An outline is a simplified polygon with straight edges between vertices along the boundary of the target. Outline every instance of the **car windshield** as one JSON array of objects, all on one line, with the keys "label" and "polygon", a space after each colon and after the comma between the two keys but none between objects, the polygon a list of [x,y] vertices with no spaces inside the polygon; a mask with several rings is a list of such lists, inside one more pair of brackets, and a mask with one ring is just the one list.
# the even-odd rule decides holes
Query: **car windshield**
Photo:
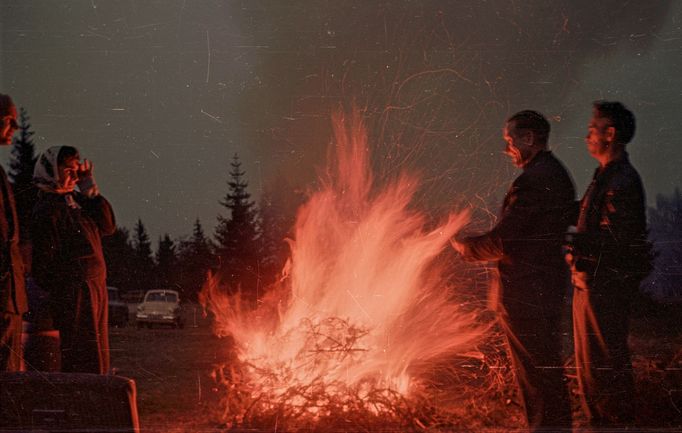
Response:
[{"label": "car windshield", "polygon": [[176,302],[177,298],[176,294],[171,293],[159,292],[149,293],[146,299],[147,302]]}]

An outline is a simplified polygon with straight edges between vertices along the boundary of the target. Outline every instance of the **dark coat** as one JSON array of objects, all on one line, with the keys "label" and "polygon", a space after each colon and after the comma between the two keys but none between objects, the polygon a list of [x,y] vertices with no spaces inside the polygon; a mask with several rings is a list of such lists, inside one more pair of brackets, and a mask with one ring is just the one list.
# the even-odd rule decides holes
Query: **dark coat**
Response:
[{"label": "dark coat", "polygon": [[86,280],[106,277],[106,267],[102,249],[101,236],[113,234],[116,228],[113,211],[108,201],[102,195],[90,198],[74,192],[76,201],[81,207],[75,209],[68,206],[63,196],[53,193],[41,192],[33,214],[31,230],[33,242],[33,259],[32,273],[38,284],[43,290],[57,294],[71,284],[79,285]]},{"label": "dark coat", "polygon": [[581,202],[572,249],[574,263],[573,272],[574,293],[573,310],[575,360],[581,405],[590,425],[602,428],[632,424],[635,389],[628,343],[629,323],[632,304],[642,279],[651,269],[651,247],[647,240],[644,190],[639,176],[625,152],[622,157],[597,170]]},{"label": "dark coat", "polygon": [[526,164],[521,175],[513,182],[505,197],[500,218],[494,228],[489,232],[479,236],[467,238],[462,241],[465,246],[464,259],[497,261],[504,297],[522,295],[513,293],[516,286],[529,288],[537,285],[528,283],[535,280],[542,286],[549,281],[558,281],[567,277],[567,268],[563,257],[562,246],[566,230],[570,223],[571,210],[574,206],[575,192],[572,180],[566,169],[550,151],[542,151]]},{"label": "dark coat", "polygon": [[112,234],[116,229],[113,211],[107,200],[101,196],[88,198],[79,193],[74,193],[74,199],[81,207],[69,207],[63,195],[42,191],[33,212],[31,229],[33,244],[33,260],[32,273],[39,287],[49,294],[52,318],[60,334],[62,371],[71,372],[107,373],[109,369],[109,359],[106,274],[106,267],[102,247],[101,236]]},{"label": "dark coat", "polygon": [[609,163],[603,168],[597,169],[580,205],[580,215],[577,222],[577,233],[573,244],[576,269],[592,276],[596,280],[608,279],[632,276],[641,280],[650,272],[652,264],[651,247],[647,239],[645,195],[641,178],[630,162],[626,152],[622,157]]},{"label": "dark coat", "polygon": [[492,292],[490,302],[499,315],[500,323],[509,343],[510,354],[530,431],[553,431],[571,427],[570,401],[561,368],[543,368],[549,366],[561,366],[560,321],[563,300],[568,288],[568,270],[562,251],[564,235],[569,225],[575,194],[572,180],[563,165],[548,151],[542,151],[524,166],[523,172],[512,184],[504,200],[500,219],[490,232],[463,240],[465,260],[497,261],[501,284],[492,286],[499,292]]},{"label": "dark coat", "polygon": [[11,186],[4,170],[0,166],[0,312],[19,314],[25,313],[28,309],[24,283],[24,270],[19,248],[19,226]]}]

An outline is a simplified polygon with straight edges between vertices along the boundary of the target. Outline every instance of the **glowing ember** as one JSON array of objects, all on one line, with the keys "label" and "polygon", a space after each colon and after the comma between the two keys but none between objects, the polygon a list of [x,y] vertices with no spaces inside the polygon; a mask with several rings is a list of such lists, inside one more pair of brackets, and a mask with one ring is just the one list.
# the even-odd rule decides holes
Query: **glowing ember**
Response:
[{"label": "glowing ember", "polygon": [[239,364],[218,372],[230,386],[225,409],[235,421],[240,422],[248,412],[277,409],[280,417],[329,416],[331,412],[367,411],[378,415],[392,410],[419,387],[419,378],[435,360],[465,350],[483,331],[471,312],[452,302],[453,291],[445,279],[446,270],[438,258],[452,237],[467,222],[467,213],[452,214],[434,229],[426,230],[426,217],[409,206],[418,185],[415,178],[405,175],[379,190],[374,184],[369,162],[367,136],[360,114],[354,113],[349,120],[338,114],[334,119],[336,153],[322,186],[299,211],[295,228],[295,240],[290,242],[291,255],[280,284],[271,290],[256,310],[246,310],[237,296],[227,296],[219,288],[218,277],[210,277],[201,295],[215,314],[218,335],[233,335],[239,351]]}]

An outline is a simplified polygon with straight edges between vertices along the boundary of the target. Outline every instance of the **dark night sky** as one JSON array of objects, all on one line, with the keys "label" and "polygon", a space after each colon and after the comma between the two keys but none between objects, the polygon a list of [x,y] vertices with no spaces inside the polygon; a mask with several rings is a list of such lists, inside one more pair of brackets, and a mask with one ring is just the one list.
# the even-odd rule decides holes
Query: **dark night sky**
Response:
[{"label": "dark night sky", "polygon": [[[495,211],[506,187],[515,174],[502,153],[501,129],[504,118],[519,110],[533,107],[552,119],[551,145],[573,174],[581,195],[596,164],[585,152],[583,139],[593,99],[620,99],[638,115],[639,129],[629,153],[642,176],[650,200],[681,185],[682,137],[682,2],[661,2],[501,0],[477,1],[202,1],[0,0],[0,92],[11,94],[18,105],[29,109],[38,151],[59,143],[77,146],[83,156],[94,161],[101,189],[114,205],[119,224],[131,228],[140,216],[154,239],[165,231],[174,236],[189,234],[197,216],[211,234],[226,188],[228,165],[235,151],[241,156],[252,193],[257,197],[264,188],[310,187],[325,157],[330,135],[329,111],[353,101],[366,109],[377,167],[388,176],[402,169],[420,172],[425,184],[418,203],[437,212],[464,200]],[[0,158],[5,164],[10,150],[1,150]]]}]

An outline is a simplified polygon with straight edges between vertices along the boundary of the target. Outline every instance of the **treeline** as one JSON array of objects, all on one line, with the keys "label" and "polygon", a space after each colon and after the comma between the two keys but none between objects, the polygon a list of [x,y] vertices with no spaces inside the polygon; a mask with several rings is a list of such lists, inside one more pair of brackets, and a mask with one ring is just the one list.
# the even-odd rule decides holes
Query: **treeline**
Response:
[{"label": "treeline", "polygon": [[[174,239],[167,233],[159,237],[154,249],[145,224],[140,218],[132,229],[119,226],[113,236],[103,237],[103,247],[108,270],[107,284],[119,288],[123,294],[140,294],[150,289],[171,289],[180,291],[182,299],[195,301],[209,269],[221,274],[225,288],[232,291],[240,291],[250,300],[256,300],[265,288],[273,282],[286,261],[288,248],[285,242],[294,223],[295,212],[302,199],[282,178],[262,192],[258,204],[252,199],[239,156],[235,154],[226,173],[228,190],[222,199],[216,198],[225,209],[224,215],[219,215],[213,236],[206,234],[201,221],[197,218],[189,230],[191,234]],[[8,175],[13,186],[23,243],[30,242],[29,221],[38,193],[32,182],[33,169],[36,161],[36,153],[32,138],[34,134],[26,110],[21,108],[19,131],[14,138]]]},{"label": "treeline", "polygon": [[235,155],[231,163],[227,185],[228,192],[220,202],[225,208],[225,215],[219,215],[213,236],[207,235],[200,220],[196,218],[190,235],[174,239],[167,233],[159,237],[154,251],[144,223],[139,219],[132,231],[120,226],[114,235],[103,239],[103,246],[108,269],[108,284],[119,288],[123,293],[134,292],[140,293],[153,288],[178,290],[184,300],[195,300],[209,270],[220,273],[225,288],[232,291],[240,291],[250,300],[256,300],[267,286],[274,282],[288,255],[288,247],[285,242],[294,223],[295,211],[302,198],[279,181],[277,194],[267,190],[263,192],[258,205],[252,200],[239,157]]},{"label": "treeline", "polygon": [[[102,239],[108,268],[108,284],[117,287],[124,293],[141,292],[155,288],[177,289],[184,299],[194,301],[209,269],[220,272],[225,286],[233,290],[239,290],[253,300],[275,279],[288,254],[288,248],[284,241],[293,225],[296,209],[302,201],[301,195],[294,192],[284,179],[278,179],[272,187],[262,192],[258,205],[252,200],[239,157],[235,154],[228,171],[227,192],[220,202],[225,207],[225,215],[218,216],[217,226],[212,236],[206,234],[200,220],[196,219],[191,230],[191,235],[174,239],[165,233],[158,239],[155,253],[144,223],[139,219],[132,231],[120,226],[114,235]],[[655,207],[649,208],[650,237],[654,244],[657,257],[654,271],[644,284],[644,289],[657,297],[682,298],[682,196],[678,188],[671,196],[658,195]],[[14,139],[8,174],[14,190],[22,238],[29,240],[28,223],[38,193],[31,180],[36,159],[29,116],[22,107],[20,111],[20,131]]]},{"label": "treeline", "polygon": [[671,195],[656,195],[656,206],[649,209],[648,218],[650,232],[649,236],[654,245],[656,256],[655,268],[652,274],[644,283],[644,289],[659,298],[667,298],[682,299],[682,195],[678,187]]}]

